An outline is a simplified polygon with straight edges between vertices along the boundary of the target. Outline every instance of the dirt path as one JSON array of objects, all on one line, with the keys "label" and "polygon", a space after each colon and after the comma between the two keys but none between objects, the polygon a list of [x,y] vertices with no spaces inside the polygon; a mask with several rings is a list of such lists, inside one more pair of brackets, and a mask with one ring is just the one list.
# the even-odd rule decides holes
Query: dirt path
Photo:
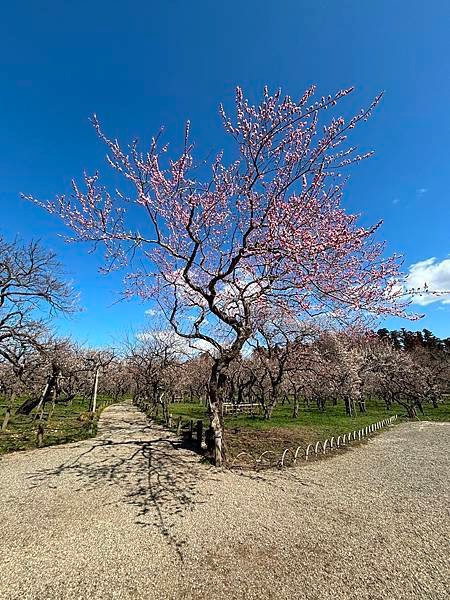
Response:
[{"label": "dirt path", "polygon": [[143,415],[130,405],[117,405],[104,411],[97,439],[9,455],[0,460],[0,599],[5,600],[125,600],[256,599],[335,599],[443,600],[450,597],[448,585],[448,497],[450,424],[422,423],[401,425],[379,435],[367,444],[333,459],[286,471],[261,475],[220,472],[199,462],[198,457],[181,447],[174,436],[147,423]]}]

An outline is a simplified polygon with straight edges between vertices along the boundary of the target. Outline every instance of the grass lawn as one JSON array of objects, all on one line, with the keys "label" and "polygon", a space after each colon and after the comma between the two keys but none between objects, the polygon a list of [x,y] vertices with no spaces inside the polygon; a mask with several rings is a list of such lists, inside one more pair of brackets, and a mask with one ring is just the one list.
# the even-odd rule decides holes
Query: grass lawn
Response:
[{"label": "grass lawn", "polygon": [[[49,421],[47,421],[48,412],[51,408],[50,403],[46,404],[43,421],[44,429],[43,446],[47,446],[85,439],[95,435],[99,410],[93,422],[89,419],[89,399],[75,398],[71,404],[57,403]],[[0,455],[8,452],[29,449],[37,447],[37,438],[36,434],[39,421],[34,420],[35,415],[34,411],[29,415],[16,415],[15,410],[21,403],[23,399],[19,399],[15,402],[6,431],[0,431]],[[0,428],[3,421],[6,407],[4,402],[0,397]],[[98,396],[98,405],[108,402],[108,399]]]},{"label": "grass lawn", "polygon": [[[230,457],[236,456],[239,452],[246,451],[256,456],[266,450],[280,452],[287,447],[302,446],[362,428],[393,415],[403,416],[405,412],[401,406],[395,405],[388,412],[383,401],[371,400],[366,403],[367,413],[359,413],[354,417],[346,417],[344,406],[341,402],[334,406],[329,402],[324,413],[311,404],[309,408],[301,405],[298,419],[292,419],[293,406],[288,404],[276,406],[270,420],[266,420],[261,416],[252,417],[247,415],[225,416],[226,441]],[[209,422],[205,407],[196,403],[175,403],[170,405],[170,412],[175,419],[180,416],[184,419],[203,420],[206,427]],[[425,416],[419,415],[419,420],[450,421],[450,398],[435,409],[430,405],[424,406]]]}]

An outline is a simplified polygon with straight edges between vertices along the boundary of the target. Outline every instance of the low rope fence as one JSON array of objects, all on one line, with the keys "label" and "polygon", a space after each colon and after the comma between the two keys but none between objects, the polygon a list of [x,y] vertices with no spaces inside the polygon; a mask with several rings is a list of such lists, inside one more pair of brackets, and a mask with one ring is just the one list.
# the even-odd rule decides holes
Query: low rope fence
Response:
[{"label": "low rope fence", "polygon": [[[358,430],[334,437],[328,438],[326,440],[308,444],[304,446],[291,447],[284,449],[281,453],[269,450],[264,452],[257,458],[248,452],[241,452],[234,459],[230,468],[239,468],[243,469],[247,468],[258,469],[268,468],[294,466],[300,461],[307,461],[331,453],[349,445],[352,441],[360,441],[381,429],[394,423],[398,419],[398,414],[372,424]],[[237,463],[240,458],[241,463]]]}]

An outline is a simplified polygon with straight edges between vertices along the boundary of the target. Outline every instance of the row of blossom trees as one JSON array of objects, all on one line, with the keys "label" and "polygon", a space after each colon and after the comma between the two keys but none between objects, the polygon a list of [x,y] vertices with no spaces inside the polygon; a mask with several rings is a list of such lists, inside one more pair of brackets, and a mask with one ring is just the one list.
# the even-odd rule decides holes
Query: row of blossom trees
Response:
[{"label": "row of blossom trees", "polygon": [[[415,417],[426,405],[436,407],[450,390],[450,339],[440,340],[426,330],[422,332],[403,332],[404,339],[417,339],[414,345],[394,343],[399,332],[339,332],[308,327],[284,329],[273,323],[249,341],[244,351],[227,368],[223,399],[237,407],[241,404],[248,403],[259,405],[265,418],[270,419],[276,405],[290,403],[293,419],[300,417],[302,408],[316,407],[323,412],[330,405],[342,404],[348,416],[366,412],[367,400],[382,400],[389,411],[393,405],[402,407],[406,416]],[[130,391],[138,399],[152,404],[154,415],[162,405],[164,417],[168,419],[170,401],[176,397],[188,401],[203,401],[208,399],[210,382],[209,373],[215,358],[209,353],[199,353],[189,357],[172,336],[158,332],[145,331],[133,344],[127,343],[125,365],[130,371]]]},{"label": "row of blossom trees", "polygon": [[[236,405],[249,402],[259,404],[266,418],[270,419],[276,404],[288,402],[291,406],[293,418],[299,418],[301,405],[308,407],[313,403],[321,410],[326,410],[327,404],[342,403],[348,416],[365,412],[367,399],[382,399],[389,410],[394,403],[403,407],[407,416],[415,417],[418,411],[423,412],[423,405],[427,403],[435,407],[450,390],[450,339],[442,341],[440,346],[432,347],[422,345],[407,349],[395,347],[380,331],[378,335],[372,332],[357,334],[306,331],[295,340],[276,343],[256,343],[249,353],[236,359],[228,368],[225,399]],[[205,354],[177,365],[176,383],[173,392],[182,393],[186,399],[194,388],[196,398],[207,397],[209,382],[206,365],[212,358]]]},{"label": "row of blossom trees", "polygon": [[[16,398],[22,399],[16,411],[25,415],[34,410],[43,412],[47,405],[51,404],[50,415],[57,402],[71,403],[77,395],[90,399],[90,411],[95,412],[97,395],[101,394],[117,400],[129,395],[152,404],[155,417],[162,406],[164,420],[169,421],[169,404],[175,397],[193,401],[210,401],[211,373],[220,353],[214,345],[205,353],[187,343],[183,336],[162,327],[141,332],[127,340],[119,350],[84,348],[68,339],[61,339],[52,334],[49,319],[54,311],[74,311],[73,292],[66,283],[54,256],[35,243],[25,245],[17,240],[11,243],[1,242],[0,303],[0,392],[8,406],[17,405]],[[436,407],[450,387],[450,339],[441,340],[427,330],[412,332],[405,329],[398,331],[380,330],[376,333],[353,329],[346,332],[330,328],[326,318],[319,327],[318,318],[299,321],[283,312],[265,309],[266,320],[259,321],[243,347],[223,372],[221,400],[237,405],[248,402],[259,404],[265,418],[270,419],[277,404],[288,402],[291,406],[293,419],[301,416],[301,407],[314,404],[323,412],[329,404],[343,403],[348,415],[366,411],[366,400],[373,398],[382,399],[389,410],[394,403],[403,407],[408,417],[415,417],[426,403]],[[7,410],[1,428],[6,429],[11,412]]]},{"label": "row of blossom trees", "polygon": [[18,414],[29,415],[33,410],[37,414],[47,411],[50,417],[57,403],[72,403],[76,397],[89,401],[89,410],[94,414],[97,408],[97,399],[99,395],[118,400],[129,394],[131,374],[121,359],[117,358],[112,350],[87,349],[79,346],[68,339],[40,336],[38,340],[33,340],[29,343],[22,342],[16,346],[10,342],[8,350],[13,353],[13,360],[0,358],[0,396],[7,408],[2,425],[3,430],[6,428],[13,406]]},{"label": "row of blossom trees", "polygon": [[[365,411],[368,399],[383,399],[388,410],[395,404],[402,406],[409,417],[415,417],[425,404],[437,407],[443,396],[450,391],[450,339],[431,346],[421,343],[409,348],[397,347],[382,329],[379,333],[351,334],[308,330],[295,338],[275,341],[262,338],[248,345],[247,351],[228,366],[224,400],[234,404],[251,403],[260,405],[265,418],[270,419],[277,404],[290,403],[293,418],[301,417],[301,409],[313,405],[323,412],[328,405],[342,403],[348,416]],[[209,372],[214,359],[207,352],[188,357],[170,335],[147,331],[131,342],[127,341],[120,356],[109,350],[91,350],[80,347],[66,339],[39,339],[39,346],[21,344],[14,361],[0,360],[0,392],[11,404],[17,396],[23,400],[17,410],[25,415],[34,410],[43,410],[49,402],[53,408],[56,402],[71,403],[76,396],[89,398],[94,412],[97,393],[118,400],[130,395],[152,404],[155,417],[161,406],[164,419],[168,420],[171,402],[176,398],[188,401],[203,401],[208,398]]]},{"label": "row of blossom trees", "polygon": [[91,399],[91,411],[95,413],[97,393],[102,393],[115,397],[125,394],[129,389],[128,372],[115,356],[113,351],[106,349],[96,350],[83,348],[68,339],[63,339],[55,335],[52,329],[52,317],[57,313],[70,314],[76,310],[76,296],[68,283],[54,253],[45,250],[39,242],[24,243],[17,239],[9,242],[0,237],[0,393],[7,408],[1,424],[3,431],[7,428],[12,408],[20,401],[17,412],[21,414],[29,414],[34,410],[43,412],[47,405],[54,407],[57,402],[72,402],[76,396],[83,396]]}]

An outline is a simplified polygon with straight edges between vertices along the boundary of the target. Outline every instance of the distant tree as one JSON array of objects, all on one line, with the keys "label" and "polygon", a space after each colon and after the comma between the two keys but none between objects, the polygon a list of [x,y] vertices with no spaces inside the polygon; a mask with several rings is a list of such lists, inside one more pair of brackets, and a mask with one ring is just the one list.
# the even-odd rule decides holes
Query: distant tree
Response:
[{"label": "distant tree", "polygon": [[280,317],[275,314],[270,317],[267,313],[268,318],[261,322],[253,338],[248,343],[255,349],[249,366],[254,375],[253,388],[260,388],[257,397],[266,419],[270,419],[273,411],[285,390],[283,385],[287,382],[289,372],[297,368],[297,364],[290,359],[295,351],[298,355],[302,342],[313,337],[314,333],[312,327]]},{"label": "distant tree", "polygon": [[174,336],[172,331],[166,332],[147,330],[140,333],[137,338],[126,343],[126,354],[129,368],[133,376],[135,388],[135,400],[149,401],[153,408],[153,416],[157,416],[159,407],[162,406],[164,419],[167,424],[169,417],[169,403],[172,398],[179,379],[181,360],[184,356],[179,340]]},{"label": "distant tree", "polygon": [[424,346],[428,349],[433,350],[442,349],[444,345],[443,344],[442,340],[435,336],[431,331],[427,329],[423,329],[422,334],[422,342]]},{"label": "distant tree", "polygon": [[389,330],[385,328],[382,328],[377,331],[377,333],[378,337],[383,340],[390,340],[390,334]]},{"label": "distant tree", "polygon": [[184,361],[180,376],[179,387],[188,398],[190,402],[195,400],[205,401],[208,393],[209,379],[213,360],[208,352],[202,352]]},{"label": "distant tree", "polygon": [[99,393],[109,397],[117,401],[131,394],[133,383],[129,369],[128,369],[126,360],[122,357],[114,356],[113,360],[108,364],[103,366],[103,376],[99,382]]},{"label": "distant tree", "polygon": [[44,250],[39,242],[24,244],[17,240],[9,243],[0,237],[0,356],[18,367],[16,351],[21,345],[38,344],[40,339],[48,335],[47,319],[52,313],[59,312],[68,313],[74,311],[76,298],[70,286],[64,279],[61,266],[54,253]]},{"label": "distant tree", "polygon": [[83,368],[79,350],[69,339],[51,338],[44,340],[40,340],[38,346],[33,353],[35,365],[39,367],[40,378],[38,380],[39,389],[31,385],[30,372],[21,375],[27,386],[27,396],[17,410],[18,414],[28,414],[34,409],[43,411],[46,405],[50,400],[53,408],[55,403],[63,398],[68,401],[73,400],[77,390],[74,379]]},{"label": "distant tree", "polygon": [[112,349],[108,349],[92,349],[88,350],[83,353],[83,361],[86,365],[85,370],[92,374],[92,380],[91,385],[92,385],[90,397],[91,398],[90,405],[90,409],[91,413],[95,413],[97,408],[97,400],[99,380],[101,373],[105,374],[108,368],[115,359],[115,351]]}]

